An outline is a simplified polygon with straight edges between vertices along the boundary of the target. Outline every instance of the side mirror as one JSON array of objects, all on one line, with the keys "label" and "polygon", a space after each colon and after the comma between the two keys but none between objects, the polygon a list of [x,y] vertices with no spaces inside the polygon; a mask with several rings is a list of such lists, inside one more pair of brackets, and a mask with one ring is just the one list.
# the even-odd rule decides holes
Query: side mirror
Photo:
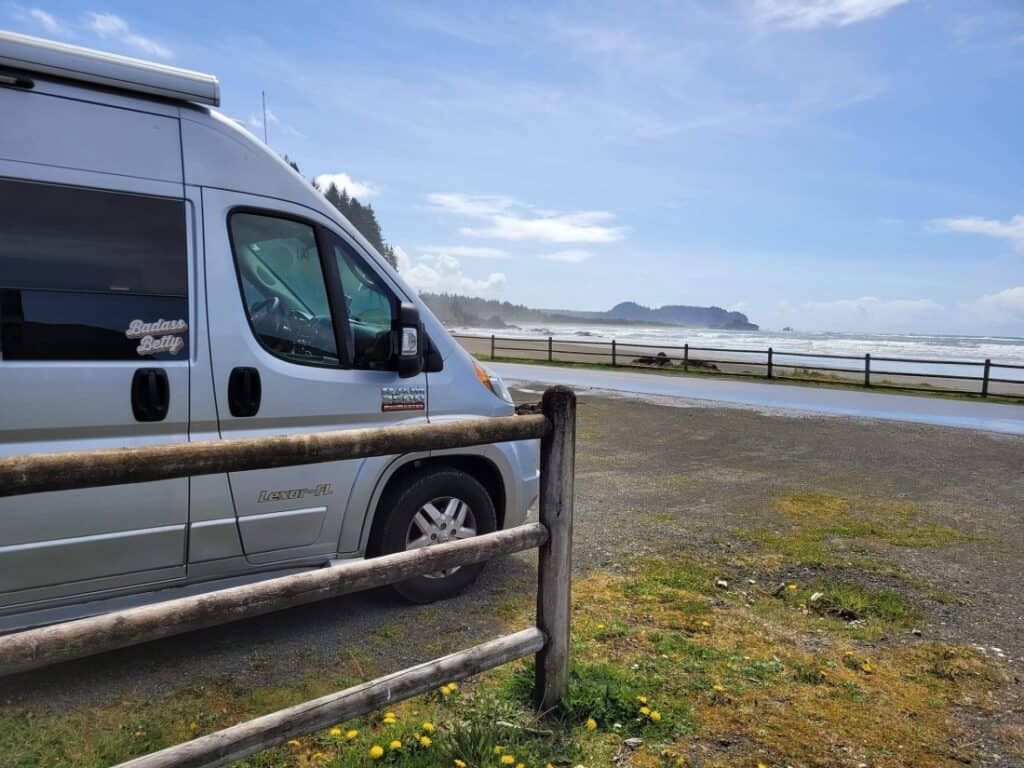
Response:
[{"label": "side mirror", "polygon": [[424,336],[418,310],[414,305],[407,303],[401,303],[399,310],[393,347],[397,362],[397,370],[400,378],[408,378],[416,376],[424,370],[425,358],[423,347],[424,343]]}]

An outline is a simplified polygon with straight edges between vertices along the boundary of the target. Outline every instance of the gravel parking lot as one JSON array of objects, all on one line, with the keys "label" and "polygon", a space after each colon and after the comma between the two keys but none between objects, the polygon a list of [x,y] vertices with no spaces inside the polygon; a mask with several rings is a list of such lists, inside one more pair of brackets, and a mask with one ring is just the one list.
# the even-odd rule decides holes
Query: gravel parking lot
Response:
[{"label": "gravel parking lot", "polygon": [[[689,407],[581,392],[577,473],[575,568],[620,570],[636,555],[686,553],[735,554],[755,546],[736,531],[774,528],[779,523],[771,502],[781,493],[810,492],[912,506],[922,522],[960,531],[964,537],[940,547],[887,547],[881,553],[911,577],[871,576],[921,606],[925,619],[919,628],[920,635],[981,646],[986,654],[1002,655],[1017,672],[1017,692],[1024,669],[1024,598],[1019,582],[1024,566],[1024,438],[947,428],[835,417],[798,416],[739,408]],[[455,600],[430,606],[408,606],[383,590],[343,598],[120,651],[0,681],[2,705],[49,714],[231,680],[258,688],[328,670],[349,672],[356,679],[397,668],[485,639],[504,630],[501,605],[532,597],[534,557],[526,554],[491,563],[479,585]],[[746,572],[740,567],[729,578],[798,579],[808,576],[797,566],[782,564],[777,572]],[[520,401],[537,400],[537,391],[516,391]]]}]

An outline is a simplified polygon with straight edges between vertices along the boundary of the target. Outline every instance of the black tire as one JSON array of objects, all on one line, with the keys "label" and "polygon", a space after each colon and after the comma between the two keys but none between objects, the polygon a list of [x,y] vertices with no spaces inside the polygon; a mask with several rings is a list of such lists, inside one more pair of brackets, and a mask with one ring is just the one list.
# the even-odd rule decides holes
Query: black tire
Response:
[{"label": "black tire", "polygon": [[[481,483],[465,472],[449,467],[428,468],[411,478],[410,482],[391,492],[381,501],[380,514],[387,515],[382,521],[372,550],[377,554],[388,554],[405,551],[413,530],[413,519],[424,506],[439,499],[459,499],[467,504],[474,520],[477,535],[495,531],[497,526],[494,503]],[[480,563],[461,567],[444,575],[421,576],[393,585],[394,591],[411,602],[423,604],[452,597],[466,589],[477,579],[486,564]]]}]

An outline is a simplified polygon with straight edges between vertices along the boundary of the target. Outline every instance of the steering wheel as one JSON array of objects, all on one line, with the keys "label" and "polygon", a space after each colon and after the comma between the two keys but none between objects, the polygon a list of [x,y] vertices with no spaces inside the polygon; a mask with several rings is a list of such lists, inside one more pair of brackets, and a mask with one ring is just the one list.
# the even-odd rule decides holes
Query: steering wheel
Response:
[{"label": "steering wheel", "polygon": [[286,327],[282,310],[282,302],[278,296],[274,296],[265,300],[254,303],[248,308],[253,327],[262,335],[271,336],[275,339],[284,339]]}]

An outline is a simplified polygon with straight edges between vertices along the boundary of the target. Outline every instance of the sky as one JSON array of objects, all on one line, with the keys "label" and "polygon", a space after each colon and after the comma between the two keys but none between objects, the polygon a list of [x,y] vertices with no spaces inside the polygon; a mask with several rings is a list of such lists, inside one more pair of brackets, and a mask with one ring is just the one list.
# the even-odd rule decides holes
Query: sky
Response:
[{"label": "sky", "polygon": [[385,236],[398,250],[401,272],[418,290],[455,291],[547,308],[606,309],[617,303],[716,305],[741,311],[766,328],[1024,336],[1024,4],[1017,0],[751,0],[497,3],[202,2],[146,3],[41,0],[39,5],[0,0],[0,27],[213,73],[221,79],[224,112],[263,138],[261,91],[266,91],[268,144],[297,162],[306,177],[328,177],[375,208]]}]

